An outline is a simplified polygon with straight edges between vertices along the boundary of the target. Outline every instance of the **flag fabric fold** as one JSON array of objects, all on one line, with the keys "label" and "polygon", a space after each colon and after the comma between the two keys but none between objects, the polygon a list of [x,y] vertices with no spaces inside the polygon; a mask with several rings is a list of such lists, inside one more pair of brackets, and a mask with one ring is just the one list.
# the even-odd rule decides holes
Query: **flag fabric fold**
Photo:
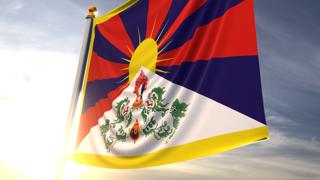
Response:
[{"label": "flag fabric fold", "polygon": [[254,17],[253,0],[165,0],[161,1],[153,0],[132,0],[103,16],[95,19],[93,29],[90,52],[83,89],[84,94],[77,138],[77,146],[73,154],[73,159],[81,163],[102,167],[113,168],[137,168],[153,166],[182,161],[218,153],[268,138],[268,130],[265,119],[262,96]]}]

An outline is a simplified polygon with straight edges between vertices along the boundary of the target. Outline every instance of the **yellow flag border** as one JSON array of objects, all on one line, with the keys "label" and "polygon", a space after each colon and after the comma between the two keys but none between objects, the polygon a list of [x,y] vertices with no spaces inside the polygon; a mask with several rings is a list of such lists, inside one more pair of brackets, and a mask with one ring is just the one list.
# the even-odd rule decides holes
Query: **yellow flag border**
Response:
[{"label": "yellow flag border", "polygon": [[76,120],[80,122],[80,118],[82,111],[84,103],[84,99],[85,97],[88,79],[88,76],[91,63],[93,48],[95,36],[95,32],[94,30],[97,24],[103,23],[104,22],[120,13],[129,8],[141,0],[128,0],[127,2],[112,10],[99,17],[93,19],[92,29],[91,32],[91,37],[88,54],[86,66],[83,80],[83,84],[81,90],[82,93],[80,94],[79,99],[80,102],[78,107],[79,109],[76,114],[75,117],[79,118]]},{"label": "yellow flag border", "polygon": [[[79,163],[89,165],[106,168],[121,169],[143,168],[184,161],[216,154],[239,147],[259,141],[269,139],[268,126],[262,126],[262,127],[226,134],[205,139],[181,145],[168,148],[145,154],[136,156],[121,157],[107,156],[103,156],[95,154],[81,153],[74,153],[70,158]],[[135,4],[140,0],[130,0],[100,17],[94,19],[90,45],[87,64],[86,67],[82,90],[80,109],[82,109],[86,88],[93,47],[95,33],[94,32],[95,26],[104,22],[127,9]]]},{"label": "yellow flag border", "polygon": [[179,162],[212,155],[216,154],[239,147],[246,145],[251,144],[258,141],[269,139],[268,126],[262,126],[262,127],[221,135],[197,141],[164,149],[142,155],[122,157],[108,156],[104,156],[95,154],[81,153],[74,153],[71,159],[79,163],[89,165],[106,168],[119,169],[123,169],[142,168],[155,166]]}]

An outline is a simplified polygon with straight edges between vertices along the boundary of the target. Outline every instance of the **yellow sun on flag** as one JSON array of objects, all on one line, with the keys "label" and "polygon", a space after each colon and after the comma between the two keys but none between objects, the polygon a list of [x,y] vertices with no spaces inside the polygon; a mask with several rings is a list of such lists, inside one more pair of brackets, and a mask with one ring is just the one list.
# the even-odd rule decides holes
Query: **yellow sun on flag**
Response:
[{"label": "yellow sun on flag", "polygon": [[128,47],[129,50],[131,54],[131,59],[121,58],[124,60],[128,62],[130,66],[121,70],[128,70],[128,76],[124,78],[121,82],[127,79],[129,79],[129,83],[131,82],[139,71],[140,68],[143,67],[154,73],[156,72],[169,73],[169,72],[161,70],[156,68],[157,67],[157,63],[165,61],[171,60],[174,58],[162,59],[158,59],[158,57],[167,47],[170,43],[170,42],[166,43],[166,44],[159,52],[159,49],[166,39],[166,36],[159,44],[158,42],[162,34],[165,27],[164,27],[156,40],[152,38],[151,39],[156,21],[157,20],[155,20],[150,36],[151,37],[144,39],[146,40],[141,41],[141,37],[139,29],[138,30],[139,46],[133,51]]},{"label": "yellow sun on flag", "polygon": [[142,66],[149,70],[149,71],[154,72],[156,71],[156,66],[158,55],[158,46],[156,42],[151,38],[149,38],[140,43],[140,44],[136,49],[132,56],[131,60],[129,64],[129,82],[131,82]]}]

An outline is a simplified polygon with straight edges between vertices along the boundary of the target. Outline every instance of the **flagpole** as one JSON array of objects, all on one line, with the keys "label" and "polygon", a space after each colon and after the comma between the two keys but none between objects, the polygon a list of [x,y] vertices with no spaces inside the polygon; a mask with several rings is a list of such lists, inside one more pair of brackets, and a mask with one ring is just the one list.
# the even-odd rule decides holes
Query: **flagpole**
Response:
[{"label": "flagpole", "polygon": [[61,158],[58,164],[57,170],[57,174],[56,179],[58,180],[62,180],[63,178],[63,173],[64,167],[68,158],[69,145],[71,136],[71,130],[75,120],[75,116],[79,99],[83,85],[83,83],[88,57],[90,45],[91,40],[93,23],[97,13],[97,8],[94,6],[89,6],[88,9],[88,14],[86,17],[86,22],[81,51],[80,54],[77,70],[76,76],[74,84],[73,91],[70,103],[69,112],[65,130],[63,149],[63,153]]}]

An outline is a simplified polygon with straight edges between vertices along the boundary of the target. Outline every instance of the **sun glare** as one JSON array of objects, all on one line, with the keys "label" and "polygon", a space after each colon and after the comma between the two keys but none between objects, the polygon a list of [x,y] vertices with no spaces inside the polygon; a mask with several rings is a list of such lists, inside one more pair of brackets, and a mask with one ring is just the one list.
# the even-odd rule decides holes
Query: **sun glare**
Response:
[{"label": "sun glare", "polygon": [[0,50],[1,58],[0,63],[5,66],[0,66],[0,81],[2,82],[0,90],[0,140],[1,144],[0,153],[0,179],[8,179],[12,180],[19,179],[31,179],[48,180],[55,179],[58,159],[62,151],[63,136],[66,123],[68,109],[73,83],[77,60],[76,56],[64,53],[47,52],[36,50]]},{"label": "sun glare", "polygon": [[[31,49],[19,50],[2,50],[0,52],[3,58],[0,59],[0,63],[5,66],[0,66],[0,79],[2,83],[0,90],[0,140],[1,144],[0,153],[0,179],[43,179],[50,180],[56,178],[58,160],[62,156],[63,150],[63,138],[67,117],[69,102],[70,101],[77,64],[77,57],[70,54],[35,50]],[[166,42],[167,36],[162,37],[166,24],[154,39],[156,19],[155,20],[150,35],[143,40],[139,28],[137,30],[137,39],[139,39],[139,45],[133,49],[128,48],[131,57],[121,58],[128,63],[128,66],[121,70],[128,71],[127,76],[122,81],[127,81],[129,84],[137,74],[142,66],[152,72],[169,73],[158,68],[156,64],[166,61],[172,60],[174,58],[159,59],[160,54],[169,46],[170,42]],[[67,169],[65,172],[72,176],[73,170]]]}]

